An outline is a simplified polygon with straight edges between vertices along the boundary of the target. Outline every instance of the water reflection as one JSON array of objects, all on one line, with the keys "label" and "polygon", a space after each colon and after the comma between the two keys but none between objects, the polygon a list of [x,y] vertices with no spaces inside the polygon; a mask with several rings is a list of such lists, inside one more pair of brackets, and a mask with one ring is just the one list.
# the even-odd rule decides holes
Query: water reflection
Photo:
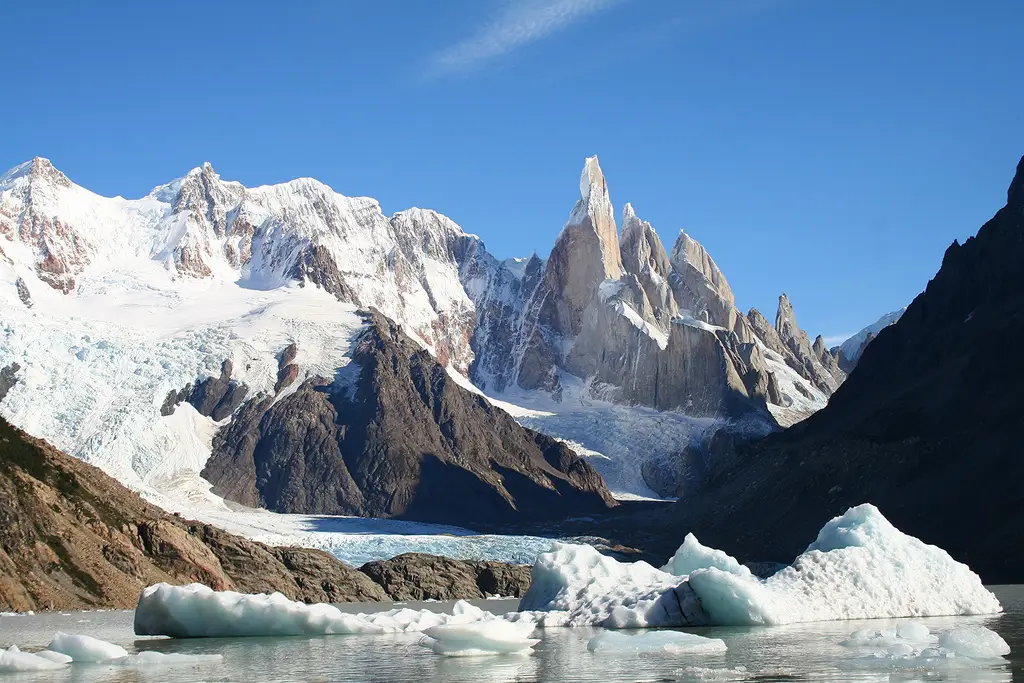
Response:
[{"label": "water reflection", "polygon": [[963,623],[981,623],[999,632],[1014,649],[1006,664],[966,670],[892,670],[880,662],[864,661],[865,651],[837,645],[858,628],[886,628],[896,622],[883,620],[792,625],[774,628],[697,629],[698,634],[724,639],[730,649],[724,653],[688,654],[604,654],[587,652],[586,645],[594,629],[552,629],[545,632],[534,656],[443,658],[418,645],[419,635],[177,640],[133,638],[130,613],[117,612],[26,617],[0,617],[0,647],[15,643],[32,648],[44,647],[55,630],[85,633],[134,649],[189,654],[223,654],[224,664],[180,666],[138,670],[106,665],[77,665],[61,671],[26,675],[0,674],[0,683],[23,680],[38,683],[84,683],[115,682],[174,683],[199,680],[256,683],[279,681],[459,683],[662,681],[1011,681],[1015,675],[1024,681],[1024,588],[996,589],[1008,613],[995,617],[922,619],[935,632]]}]

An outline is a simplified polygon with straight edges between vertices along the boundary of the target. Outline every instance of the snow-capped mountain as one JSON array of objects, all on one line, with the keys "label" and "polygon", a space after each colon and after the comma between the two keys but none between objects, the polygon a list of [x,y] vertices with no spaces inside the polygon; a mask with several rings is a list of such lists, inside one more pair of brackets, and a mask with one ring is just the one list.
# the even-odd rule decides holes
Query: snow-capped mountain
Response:
[{"label": "snow-capped mountain", "polygon": [[414,209],[386,218],[374,199],[344,197],[312,178],[250,189],[238,183],[223,181],[207,163],[139,200],[100,197],[72,183],[46,159],[36,158],[0,176],[0,233],[9,239],[0,247],[11,264],[33,271],[41,281],[65,293],[74,292],[81,273],[152,271],[154,264],[162,266],[169,278],[205,278],[235,282],[247,289],[271,290],[293,282],[311,283],[342,300],[360,307],[374,307],[406,327],[443,361],[464,372],[473,358],[469,343],[474,327],[474,305],[460,282],[458,257],[472,251],[479,240],[436,212]]},{"label": "snow-capped mountain", "polygon": [[886,314],[847,339],[835,349],[833,354],[837,359],[838,364],[847,374],[853,370],[867,346],[878,334],[881,330],[897,322],[906,310],[906,306],[895,311]]},{"label": "snow-capped mountain", "polygon": [[[0,357],[3,414],[15,424],[91,462],[170,508],[207,505],[224,510],[199,474],[241,409],[263,412],[305,387],[344,391],[352,382],[349,366],[367,327],[357,309],[378,309],[424,347],[469,391],[486,392],[528,425],[562,438],[621,483],[616,493],[675,495],[677,476],[652,476],[651,452],[660,466],[712,430],[736,420],[759,432],[793,421],[822,406],[843,377],[819,340],[809,343],[784,296],[774,327],[754,310],[741,315],[724,275],[700,243],[681,232],[669,253],[653,228],[625,204],[620,238],[607,182],[595,156],[581,174],[580,196],[548,258],[496,260],[480,239],[437,212],[415,208],[386,217],[375,199],[345,197],[312,178],[253,188],[221,179],[207,163],[135,200],[101,197],[75,184],[45,159],[36,158],[0,176]],[[628,434],[652,433],[647,455],[631,453]],[[217,401],[188,392],[218,380]],[[589,414],[610,416],[599,435],[585,425]],[[550,463],[527,475],[542,486]],[[573,406],[559,422],[560,401],[572,396]],[[361,511],[360,505],[322,505],[321,509]],[[245,483],[247,503],[264,494]],[[295,437],[287,419],[276,438]],[[342,404],[319,402],[323,416]],[[299,414],[297,399],[289,401],[288,416]],[[656,411],[674,411],[667,422]],[[305,445],[294,452],[312,458]]]}]

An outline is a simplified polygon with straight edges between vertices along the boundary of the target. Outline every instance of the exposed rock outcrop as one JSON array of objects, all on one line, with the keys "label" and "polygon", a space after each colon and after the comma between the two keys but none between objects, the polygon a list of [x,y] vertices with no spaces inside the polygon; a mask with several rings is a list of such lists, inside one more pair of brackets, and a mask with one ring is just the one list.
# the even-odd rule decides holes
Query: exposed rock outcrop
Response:
[{"label": "exposed rock outcrop", "polygon": [[232,379],[233,365],[229,359],[222,362],[221,374],[217,377],[210,376],[194,385],[186,385],[182,390],[169,392],[161,408],[161,415],[171,415],[180,403],[188,402],[202,415],[219,422],[232,414],[243,402],[248,391],[248,387]]},{"label": "exposed rock outcrop", "polygon": [[498,523],[516,519],[555,519],[587,510],[599,510],[614,503],[600,475],[560,442],[520,426],[506,413],[457,384],[430,354],[416,346],[392,321],[373,312],[352,356],[352,363],[331,379],[307,380],[295,392],[276,401],[258,396],[245,404],[215,440],[214,451],[203,474],[218,493],[239,502],[279,511],[406,518],[449,523]]},{"label": "exposed rock outcrop", "polygon": [[525,593],[531,583],[531,567],[527,565],[512,565],[494,562],[461,561],[448,558],[418,553],[407,553],[388,560],[364,564],[360,570],[383,588],[393,600],[445,600],[483,598],[494,596],[518,597]]}]

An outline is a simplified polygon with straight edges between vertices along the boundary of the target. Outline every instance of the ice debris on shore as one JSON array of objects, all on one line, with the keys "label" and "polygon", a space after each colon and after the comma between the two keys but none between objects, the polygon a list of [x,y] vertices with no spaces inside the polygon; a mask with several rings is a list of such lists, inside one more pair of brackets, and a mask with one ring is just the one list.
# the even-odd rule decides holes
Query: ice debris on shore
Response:
[{"label": "ice debris on shore", "polygon": [[615,628],[664,627],[695,625],[771,625],[813,621],[1000,613],[1000,603],[969,567],[952,559],[946,552],[899,531],[873,506],[865,503],[828,522],[808,549],[789,566],[763,581],[726,554],[703,547],[689,536],[666,568],[688,572],[685,577],[656,569],[645,562],[621,563],[585,546],[556,544],[551,552],[540,555],[533,569],[533,581],[519,608],[533,614],[545,625],[597,625]]},{"label": "ice debris on shore", "polygon": [[437,654],[448,656],[470,656],[512,654],[531,654],[533,647],[541,640],[528,637],[534,629],[534,624],[526,622],[514,623],[500,619],[471,624],[456,624],[452,623],[429,627],[424,630],[425,637],[420,643]]},{"label": "ice debris on shore", "polygon": [[631,635],[618,631],[605,630],[590,639],[587,646],[588,651],[598,653],[618,654],[627,653],[647,653],[666,652],[675,654],[712,653],[721,653],[727,650],[726,643],[720,639],[704,637],[694,634],[677,631],[651,631],[635,635]]}]

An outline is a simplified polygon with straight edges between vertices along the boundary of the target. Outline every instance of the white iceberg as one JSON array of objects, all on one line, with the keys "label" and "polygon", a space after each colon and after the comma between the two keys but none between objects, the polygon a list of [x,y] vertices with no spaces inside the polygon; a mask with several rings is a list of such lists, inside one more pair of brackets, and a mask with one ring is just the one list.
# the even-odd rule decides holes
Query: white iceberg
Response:
[{"label": "white iceberg", "polygon": [[940,647],[951,651],[962,657],[966,657],[974,659],[996,659],[1010,654],[1010,647],[999,634],[983,626],[977,625],[965,625],[956,627],[952,631],[940,635],[939,640]]},{"label": "white iceberg", "polygon": [[722,639],[708,638],[694,634],[677,631],[651,631],[635,635],[614,631],[605,630],[590,639],[587,646],[588,651],[613,654],[630,653],[644,653],[667,652],[676,654],[685,653],[718,653],[727,651],[726,643]]},{"label": "white iceberg", "polygon": [[683,543],[666,565],[662,567],[662,571],[678,576],[687,576],[695,570],[714,567],[727,572],[746,577],[752,573],[748,568],[742,565],[733,557],[722,551],[702,545],[691,532],[685,536]]},{"label": "white iceberg", "polygon": [[680,549],[668,566],[688,572],[685,577],[661,571],[646,563],[621,563],[589,547],[558,544],[537,559],[533,569],[533,580],[519,607],[545,625],[595,625],[616,628],[701,625],[764,625],[833,620],[1000,613],[1000,603],[969,567],[952,559],[946,552],[900,532],[871,504],[856,506],[824,526],[817,538],[790,566],[762,581],[725,554],[713,552],[694,541]]},{"label": "white iceberg", "polygon": [[142,593],[135,614],[134,626],[136,635],[164,635],[174,637],[224,637],[353,634],[374,634],[422,631],[429,627],[451,623],[468,623],[496,619],[492,615],[464,601],[457,602],[451,614],[441,614],[425,610],[399,609],[369,614],[348,614],[329,604],[306,604],[290,600],[280,593],[248,595],[229,591],[219,592],[202,585],[174,586],[163,583],[146,588]]},{"label": "white iceberg", "polygon": [[431,627],[424,630],[425,637],[421,643],[438,654],[449,656],[470,656],[508,654],[529,654],[540,640],[528,638],[534,629],[533,624],[528,622],[515,623],[501,620],[492,620],[471,624],[448,624]]},{"label": "white iceberg", "polygon": [[16,645],[12,645],[8,650],[0,650],[0,673],[43,671],[63,668],[66,664],[57,663],[36,654],[21,652]]},{"label": "white iceberg", "polygon": [[48,650],[45,650],[34,653],[35,655],[57,664],[68,664],[72,662],[73,658],[65,654]]},{"label": "white iceberg", "polygon": [[48,650],[71,657],[74,662],[103,662],[129,656],[128,652],[122,647],[85,635],[75,635],[57,632],[48,646]]}]

